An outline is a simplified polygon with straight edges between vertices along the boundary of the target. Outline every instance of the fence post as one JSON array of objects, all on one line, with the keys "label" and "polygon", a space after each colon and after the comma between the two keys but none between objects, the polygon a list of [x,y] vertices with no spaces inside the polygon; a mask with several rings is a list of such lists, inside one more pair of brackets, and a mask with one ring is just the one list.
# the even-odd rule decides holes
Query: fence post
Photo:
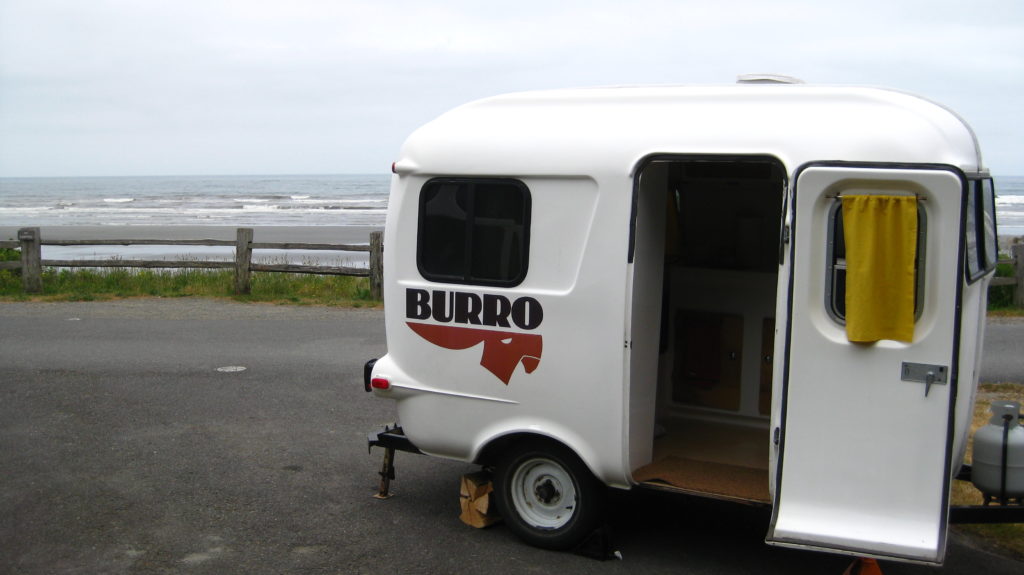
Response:
[{"label": "fence post", "polygon": [[18,230],[18,238],[21,244],[21,269],[23,290],[27,293],[40,293],[42,289],[41,240],[40,227],[22,228]]},{"label": "fence post", "polygon": [[382,300],[383,266],[383,232],[379,231],[374,231],[370,235],[369,270],[370,292],[371,298],[378,301]]},{"label": "fence post", "polygon": [[235,262],[235,293],[240,295],[251,293],[251,288],[250,281],[251,273],[250,269],[252,252],[251,244],[253,239],[253,228],[237,228],[236,233]]},{"label": "fence post", "polygon": [[1015,275],[1016,283],[1014,291],[1014,305],[1019,308],[1024,308],[1024,243],[1017,243],[1012,246],[1011,250],[1013,255],[1015,270]]}]

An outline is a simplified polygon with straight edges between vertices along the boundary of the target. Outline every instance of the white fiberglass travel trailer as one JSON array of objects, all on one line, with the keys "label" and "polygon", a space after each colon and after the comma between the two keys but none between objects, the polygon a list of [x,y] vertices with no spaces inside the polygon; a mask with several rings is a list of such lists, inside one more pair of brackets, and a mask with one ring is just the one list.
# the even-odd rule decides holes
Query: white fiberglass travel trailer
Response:
[{"label": "white fiberglass travel trailer", "polygon": [[606,88],[520,93],[481,100],[450,111],[411,134],[394,166],[384,249],[387,355],[367,365],[366,389],[396,401],[400,427],[373,436],[372,444],[481,464],[492,471],[499,510],[512,530],[534,544],[556,548],[574,545],[598,522],[603,489],[644,487],[772,506],[768,543],[937,564],[944,559],[951,482],[961,467],[978,373],[988,281],[996,261],[994,193],[974,136],[962,119],[939,105],[904,93],[868,88],[742,82],[731,86]]}]

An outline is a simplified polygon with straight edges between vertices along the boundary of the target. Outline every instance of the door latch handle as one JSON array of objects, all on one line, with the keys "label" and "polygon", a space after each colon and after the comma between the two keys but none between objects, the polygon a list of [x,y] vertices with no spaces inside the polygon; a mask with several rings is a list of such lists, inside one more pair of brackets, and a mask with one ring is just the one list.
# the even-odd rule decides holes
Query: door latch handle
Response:
[{"label": "door latch handle", "polygon": [[943,385],[947,383],[948,367],[941,365],[912,363],[908,362],[903,362],[901,368],[901,381],[923,383],[925,384],[925,397],[928,397],[930,390],[933,385]]}]

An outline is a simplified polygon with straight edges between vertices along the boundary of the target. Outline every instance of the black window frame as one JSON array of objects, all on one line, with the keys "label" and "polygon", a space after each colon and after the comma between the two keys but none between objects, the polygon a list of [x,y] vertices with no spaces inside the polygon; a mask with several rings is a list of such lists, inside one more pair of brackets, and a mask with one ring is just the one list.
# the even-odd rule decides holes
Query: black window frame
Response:
[{"label": "black window frame", "polygon": [[[419,196],[417,242],[417,268],[423,278],[431,282],[496,287],[515,287],[526,279],[529,269],[530,236],[532,205],[532,197],[529,188],[521,180],[510,178],[467,177],[439,177],[428,180],[421,188]],[[476,207],[476,194],[483,193],[479,187],[496,185],[514,188],[521,193],[521,213],[517,214],[520,219],[516,225],[520,228],[518,236],[518,273],[505,278],[481,277],[474,275],[474,255],[478,255],[479,245],[474,242],[474,233],[478,226]],[[432,268],[424,253],[432,247],[425,222],[428,197],[434,188],[451,185],[457,186],[467,194],[466,216],[463,234],[464,242],[463,260],[460,274],[444,273]]]},{"label": "black window frame", "polygon": [[973,283],[995,270],[998,259],[998,234],[995,210],[995,192],[994,183],[991,177],[980,177],[968,180],[968,199],[966,203],[965,226],[965,249],[964,270],[967,284]]}]

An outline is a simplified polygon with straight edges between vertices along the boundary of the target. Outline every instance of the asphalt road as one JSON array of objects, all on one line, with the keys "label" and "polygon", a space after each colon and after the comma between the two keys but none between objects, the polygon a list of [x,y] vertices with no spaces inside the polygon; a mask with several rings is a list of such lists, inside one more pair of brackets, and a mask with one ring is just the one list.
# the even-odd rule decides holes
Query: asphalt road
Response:
[{"label": "asphalt road", "polygon": [[1010,382],[1024,384],[1024,318],[990,318],[986,326],[986,330],[982,364],[979,380],[985,382]]},{"label": "asphalt road", "polygon": [[[374,500],[381,453],[366,454],[365,433],[394,418],[392,404],[374,399],[361,390],[363,361],[384,353],[382,315],[380,311],[267,306],[181,299],[61,304],[0,304],[0,573],[541,573],[842,574],[849,558],[768,547],[762,542],[769,517],[762,511],[653,494],[620,494],[611,501],[610,538],[623,559],[602,562],[576,554],[541,551],[520,543],[501,525],[477,531],[458,521],[458,477],[474,468],[460,463],[399,453],[393,499]],[[954,537],[943,569],[883,562],[885,574],[1021,574],[1024,564],[971,548]],[[1019,378],[1021,337],[1012,335],[1008,345]]]}]

